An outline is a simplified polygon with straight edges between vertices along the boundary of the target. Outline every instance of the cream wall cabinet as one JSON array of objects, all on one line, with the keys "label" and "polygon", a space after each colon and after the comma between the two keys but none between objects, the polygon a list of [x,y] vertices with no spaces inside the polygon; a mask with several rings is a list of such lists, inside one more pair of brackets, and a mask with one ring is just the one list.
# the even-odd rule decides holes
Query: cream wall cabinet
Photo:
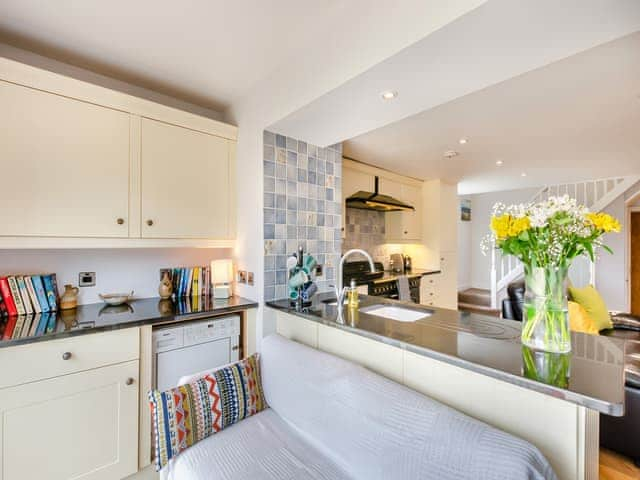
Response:
[{"label": "cream wall cabinet", "polygon": [[381,179],[381,192],[413,206],[416,210],[412,211],[389,212],[385,214],[385,228],[387,241],[420,241],[422,236],[421,220],[422,194],[422,187],[408,184],[395,182],[385,179]]},{"label": "cream wall cabinet", "polygon": [[142,237],[150,238],[232,238],[231,225],[230,197],[234,191],[231,184],[232,162],[229,141],[216,136],[144,118],[141,125],[141,199]]},{"label": "cream wall cabinet", "polygon": [[129,114],[22,86],[0,81],[0,158],[4,180],[0,193],[0,235],[33,236],[110,237],[129,237]]},{"label": "cream wall cabinet", "polygon": [[232,246],[235,235],[235,153],[236,127],[6,59],[0,58],[0,167],[6,180],[0,193],[0,248],[81,248],[85,247]]}]

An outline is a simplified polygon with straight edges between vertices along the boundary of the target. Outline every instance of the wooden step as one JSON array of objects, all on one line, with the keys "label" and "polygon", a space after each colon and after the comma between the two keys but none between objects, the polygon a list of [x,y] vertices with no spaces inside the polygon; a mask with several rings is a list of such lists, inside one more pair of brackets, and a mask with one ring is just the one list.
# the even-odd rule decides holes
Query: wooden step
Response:
[{"label": "wooden step", "polygon": [[491,307],[479,305],[458,302],[458,310],[461,311],[480,314],[495,317],[501,317],[501,311],[497,309],[492,309]]},{"label": "wooden step", "polygon": [[459,303],[473,305],[478,306],[491,307],[491,294],[489,290],[476,288],[470,288],[465,290],[458,292],[458,299]]}]

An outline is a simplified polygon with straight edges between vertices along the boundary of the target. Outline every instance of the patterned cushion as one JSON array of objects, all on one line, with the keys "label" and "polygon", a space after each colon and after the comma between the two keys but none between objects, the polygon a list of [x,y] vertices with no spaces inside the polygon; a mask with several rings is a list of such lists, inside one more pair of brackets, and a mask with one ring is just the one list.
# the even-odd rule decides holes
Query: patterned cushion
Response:
[{"label": "patterned cushion", "polygon": [[155,443],[156,470],[160,470],[174,457],[199,441],[233,424],[266,408],[261,382],[258,353],[246,359],[206,374],[190,383],[162,392],[155,390],[149,392]]}]

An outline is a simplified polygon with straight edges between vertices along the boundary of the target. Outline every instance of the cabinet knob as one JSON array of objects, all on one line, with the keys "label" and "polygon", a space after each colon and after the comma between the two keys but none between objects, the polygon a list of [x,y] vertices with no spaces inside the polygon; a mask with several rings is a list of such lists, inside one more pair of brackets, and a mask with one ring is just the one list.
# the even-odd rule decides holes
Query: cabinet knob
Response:
[{"label": "cabinet knob", "polygon": [[126,383],[127,386],[129,386],[133,384],[134,383],[134,379],[132,377],[128,377],[130,378],[127,378],[125,383]]},{"label": "cabinet knob", "polygon": [[71,352],[64,352],[62,355],[62,359],[65,360],[69,360],[72,356]]},{"label": "cabinet knob", "polygon": [[404,233],[405,235],[408,234],[408,231],[405,230]]},{"label": "cabinet knob", "polygon": [[236,351],[239,350],[239,346],[237,345],[236,345],[232,347],[232,351]]},{"label": "cabinet knob", "polygon": [[146,221],[147,225],[149,226],[153,226],[154,223],[153,220],[150,219]]},{"label": "cabinet knob", "polygon": [[116,221],[118,225],[123,225],[125,222],[123,218],[118,218],[117,221]]}]

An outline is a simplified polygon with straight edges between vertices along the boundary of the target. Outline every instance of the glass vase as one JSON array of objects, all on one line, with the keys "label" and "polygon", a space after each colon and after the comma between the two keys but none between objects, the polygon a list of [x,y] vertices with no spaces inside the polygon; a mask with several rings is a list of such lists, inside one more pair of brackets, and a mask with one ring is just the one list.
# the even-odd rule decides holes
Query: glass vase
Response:
[{"label": "glass vase", "polygon": [[558,387],[568,389],[570,379],[571,353],[554,353],[534,350],[526,346],[522,346],[523,370],[523,375],[527,378]]},{"label": "glass vase", "polygon": [[571,349],[571,338],[568,317],[568,308],[566,291],[568,268],[554,267],[544,268],[526,266],[525,271],[525,289],[524,314],[521,339],[523,344],[534,349],[548,352],[561,353],[568,353]]}]

